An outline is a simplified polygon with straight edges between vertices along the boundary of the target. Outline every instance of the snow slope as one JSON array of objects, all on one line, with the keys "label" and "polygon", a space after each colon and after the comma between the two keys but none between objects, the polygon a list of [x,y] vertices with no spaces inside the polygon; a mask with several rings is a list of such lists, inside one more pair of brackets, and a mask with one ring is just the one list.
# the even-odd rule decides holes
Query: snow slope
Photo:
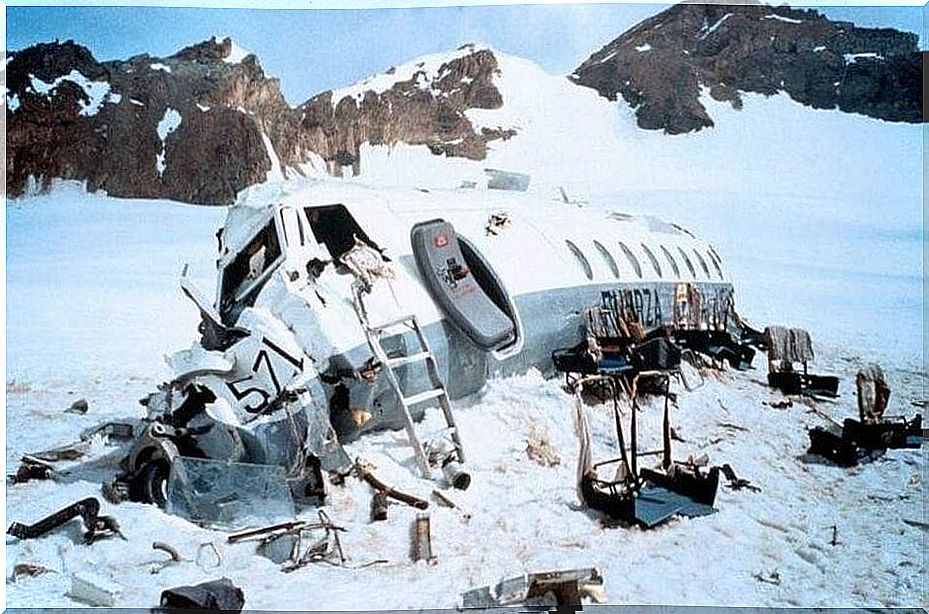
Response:
[{"label": "snow slope", "polygon": [[[591,89],[575,85],[562,76],[549,75],[533,62],[494,50],[500,72],[493,79],[505,102],[500,110],[470,109],[465,114],[476,128],[515,128],[516,137],[491,142],[486,161],[441,158],[430,154],[426,146],[369,147],[361,153],[363,181],[409,184],[416,183],[455,187],[457,179],[480,175],[484,167],[532,173],[531,190],[563,185],[586,195],[622,189],[667,189],[791,195],[844,196],[868,196],[890,201],[921,199],[922,149],[922,126],[892,123],[835,111],[815,110],[792,101],[785,93],[770,97],[746,93],[741,111],[713,100],[706,94],[701,98],[717,125],[711,129],[675,136],[637,128],[632,110],[624,101],[610,102]],[[431,66],[438,62],[433,56],[428,56]]]},{"label": "snow slope", "polygon": [[[244,588],[249,609],[370,609],[454,607],[459,592],[525,571],[593,565],[603,570],[609,603],[714,604],[774,606],[902,606],[925,602],[926,530],[903,521],[925,522],[925,451],[895,451],[872,463],[847,471],[806,457],[807,429],[827,421],[802,402],[782,410],[769,407],[781,397],[764,386],[763,358],[752,372],[709,374],[701,390],[682,394],[673,414],[677,431],[687,443],[675,443],[675,456],[705,453],[763,489],[761,493],[720,489],[717,515],[693,520],[675,520],[655,531],[603,527],[596,516],[577,509],[573,481],[577,447],[573,429],[573,402],[556,381],[534,374],[494,382],[478,395],[455,405],[474,481],[469,491],[449,493],[473,515],[469,522],[452,510],[430,506],[435,565],[408,563],[409,527],[416,510],[392,505],[388,522],[369,524],[369,488],[356,480],[332,489],[327,512],[348,530],[341,540],[353,566],[384,558],[388,563],[356,570],[317,566],[286,575],[247,544],[228,546],[223,533],[199,528],[144,504],[105,505],[105,512],[117,515],[129,539],[82,546],[74,529],[61,530],[39,540],[6,542],[6,574],[18,563],[39,563],[54,572],[8,584],[8,606],[76,606],[67,595],[68,573],[87,569],[124,587],[118,606],[152,606],[163,588],[226,575]],[[136,202],[83,194],[78,186],[65,185],[53,194],[14,202],[9,211],[8,289],[7,464],[12,470],[21,454],[73,439],[79,431],[106,419],[141,415],[136,401],[165,377],[158,357],[188,344],[197,326],[193,307],[181,299],[174,283],[182,261],[192,259],[201,286],[208,290],[215,229],[224,211],[156,201]],[[6,518],[29,522],[80,497],[97,496],[106,472],[91,468],[77,470],[64,485],[47,482],[8,486]],[[426,498],[436,485],[417,479],[404,435],[391,432],[366,437],[349,447],[349,454],[373,460],[382,479]],[[851,386],[864,349],[849,341],[840,347],[820,349],[816,366],[844,376],[839,401],[818,404],[816,410],[839,420],[856,412]],[[893,357],[885,366],[893,390],[892,409],[912,414],[909,401],[926,400],[926,374]],[[809,308],[820,314],[812,333],[836,332],[836,295],[818,292]],[[542,467],[529,460],[525,451],[532,432],[547,438],[562,461],[556,467]],[[588,408],[596,450],[605,452],[612,426],[605,405]],[[165,556],[149,549],[154,540],[168,540],[189,560],[152,576],[151,568]],[[645,448],[657,445],[660,406],[649,402],[639,418]],[[219,568],[195,561],[200,543],[214,542],[223,557]],[[662,213],[686,214],[691,203],[654,194]],[[764,258],[777,251],[755,248],[726,256],[730,270],[744,258]],[[61,412],[78,397],[87,398],[91,409],[85,417]],[[825,278],[814,262],[802,270],[810,285]],[[440,417],[430,412],[422,429],[437,429]],[[762,199],[757,204],[770,210],[783,203]],[[776,573],[780,585],[759,581]],[[715,236],[724,238],[730,230],[718,225]],[[832,526],[838,527],[837,544],[831,546]],[[776,314],[781,320],[795,317],[791,310]],[[802,222],[816,219],[808,209]]]}]

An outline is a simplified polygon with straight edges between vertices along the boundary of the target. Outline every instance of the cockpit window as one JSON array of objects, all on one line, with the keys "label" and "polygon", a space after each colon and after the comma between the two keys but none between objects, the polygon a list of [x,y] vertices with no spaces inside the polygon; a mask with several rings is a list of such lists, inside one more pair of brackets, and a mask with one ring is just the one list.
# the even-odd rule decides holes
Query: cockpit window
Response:
[{"label": "cockpit window", "polygon": [[243,305],[248,297],[253,297],[270,270],[274,268],[281,258],[281,250],[273,219],[270,220],[236,256],[234,260],[223,269],[220,314],[225,322],[237,304]]},{"label": "cockpit window", "polygon": [[566,244],[581,266],[586,276],[589,280],[593,280],[593,274],[591,266],[585,255],[581,251],[574,243],[569,240],[565,240]]},{"label": "cockpit window", "polygon": [[711,245],[709,248],[708,254],[713,265],[717,273],[720,280],[725,280],[721,269],[719,256]]},{"label": "cockpit window", "polygon": [[667,260],[671,267],[675,275],[675,277],[680,278],[681,276],[679,267],[672,255],[664,245],[661,245],[660,247]]},{"label": "cockpit window", "polygon": [[686,252],[678,245],[678,250],[693,278],[696,279],[697,275],[694,267],[691,260],[688,256]]},{"label": "cockpit window", "polygon": [[693,251],[699,262],[707,278],[711,277],[710,276],[710,272],[705,260],[701,254],[694,247]]},{"label": "cockpit window", "polygon": [[606,262],[615,278],[620,278],[620,275],[618,267],[613,257],[603,244],[595,240],[593,242],[596,248]]}]

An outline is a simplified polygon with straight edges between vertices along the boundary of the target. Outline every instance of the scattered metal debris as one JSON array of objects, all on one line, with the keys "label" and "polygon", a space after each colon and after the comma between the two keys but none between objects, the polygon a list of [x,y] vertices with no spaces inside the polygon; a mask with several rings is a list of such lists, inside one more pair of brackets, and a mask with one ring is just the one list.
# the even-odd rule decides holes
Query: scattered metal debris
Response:
[{"label": "scattered metal debris", "polygon": [[785,399],[778,401],[772,401],[770,402],[766,401],[762,401],[762,405],[766,405],[774,409],[785,409],[793,407],[793,401],[790,399]]},{"label": "scattered metal debris", "polygon": [[[199,568],[206,570],[221,567],[223,562],[218,549],[214,543],[212,541],[201,543],[198,547],[196,558],[196,563]],[[209,565],[207,563],[207,559],[211,552],[214,558],[213,564]]]},{"label": "scattered metal debris", "polygon": [[738,425],[730,422],[717,421],[716,424],[721,427],[730,429],[742,432],[750,432],[750,429]]},{"label": "scattered metal debris", "polygon": [[115,518],[99,514],[100,508],[100,502],[94,496],[74,503],[30,525],[13,522],[8,529],[6,533],[22,540],[40,537],[59,527],[74,518],[80,516],[85,526],[84,541],[89,544],[101,538],[115,536],[125,539]]},{"label": "scattered metal debris", "polygon": [[762,489],[752,484],[749,480],[737,477],[730,464],[726,463],[720,469],[720,471],[728,481],[727,486],[733,490],[740,490],[744,488],[756,492],[761,492]]},{"label": "scattered metal debris", "polygon": [[159,550],[168,553],[172,561],[179,562],[183,560],[183,558],[180,554],[178,550],[169,544],[159,541],[154,541],[151,547],[155,550]]},{"label": "scattered metal debris", "polygon": [[544,467],[552,467],[561,464],[561,457],[555,450],[550,441],[548,433],[545,429],[537,427],[534,423],[530,423],[528,429],[526,451],[528,458],[534,462]]},{"label": "scattered metal debris", "polygon": [[781,579],[778,571],[776,569],[772,571],[767,573],[766,575],[761,572],[758,572],[752,575],[754,578],[761,582],[771,584],[777,586],[781,585]]},{"label": "scattered metal debris", "polygon": [[377,490],[372,498],[371,509],[371,518],[372,522],[386,520],[388,513],[388,499],[386,493]]},{"label": "scattered metal debris", "polygon": [[493,235],[497,235],[510,225],[510,221],[509,214],[503,210],[499,212],[491,213],[485,226],[485,234],[489,236]]},{"label": "scattered metal debris", "polygon": [[178,550],[169,544],[159,541],[152,542],[152,549],[164,552],[168,554],[170,558],[166,560],[155,563],[150,570],[152,574],[157,574],[165,568],[180,562],[184,560]]},{"label": "scattered metal debris", "polygon": [[597,568],[588,568],[535,573],[529,573],[502,581],[495,585],[468,590],[460,596],[459,603],[460,608],[486,608],[519,604],[528,605],[559,606],[580,606],[582,598],[586,597],[598,603],[606,602],[602,575]]},{"label": "scattered metal debris", "polygon": [[44,574],[53,571],[45,566],[33,563],[20,563],[14,565],[9,580],[11,583],[15,583],[19,577],[26,576],[32,577]]},{"label": "scattered metal debris", "polygon": [[[310,543],[307,547],[303,548],[304,539],[308,535],[302,530],[297,532],[297,542],[292,552],[292,558],[284,563],[280,569],[284,572],[292,572],[314,562],[323,562],[345,567],[346,560],[338,533],[346,530],[342,527],[336,526],[331,520],[324,510],[318,510],[320,525],[325,531],[325,536],[321,539]],[[338,557],[337,562],[331,560],[334,555]]]},{"label": "scattered metal debris", "polygon": [[[227,542],[234,543],[258,541],[258,552],[282,566],[282,571],[289,572],[300,568],[312,562],[328,562],[344,567],[345,559],[338,533],[346,531],[344,527],[335,525],[323,510],[318,510],[318,521],[295,521],[234,532],[227,537]],[[325,532],[324,537],[313,541],[304,547],[305,541],[311,537],[313,531],[321,529]],[[337,556],[338,562],[330,560]]]},{"label": "scattered metal debris", "polygon": [[96,574],[82,572],[71,576],[71,586],[68,595],[72,598],[95,607],[114,607],[123,591],[121,586]]},{"label": "scattered metal debris", "polygon": [[492,189],[524,192],[528,190],[531,177],[527,174],[489,168],[485,168],[484,171],[487,178],[487,189]]},{"label": "scattered metal debris", "polygon": [[429,505],[428,502],[420,498],[407,494],[387,485],[378,479],[371,471],[372,465],[363,461],[357,460],[355,466],[358,477],[367,482],[377,491],[383,492],[386,496],[421,510],[427,509]]},{"label": "scattered metal debris", "polygon": [[470,521],[472,517],[471,513],[463,508],[457,503],[455,502],[442,492],[437,490],[433,490],[432,495],[441,506],[457,510],[466,522]]},{"label": "scattered metal debris", "polygon": [[35,459],[30,459],[24,456],[21,463],[15,474],[11,474],[7,476],[8,481],[13,484],[19,484],[28,482],[34,480],[45,480],[50,478],[54,471],[52,466],[48,463]]},{"label": "scattered metal debris", "polygon": [[68,408],[64,410],[65,413],[86,414],[89,408],[89,404],[86,400],[82,398],[77,400],[71,404]]},{"label": "scattered metal debris", "polygon": [[428,513],[418,513],[412,524],[411,531],[411,558],[413,561],[424,560],[431,563],[435,561],[432,551],[430,525],[430,517]]},{"label": "scattered metal debris", "polygon": [[219,610],[233,612],[240,612],[245,604],[244,592],[227,578],[222,578],[191,586],[183,586],[167,589],[162,592],[160,600],[160,608],[171,609],[186,609]]}]

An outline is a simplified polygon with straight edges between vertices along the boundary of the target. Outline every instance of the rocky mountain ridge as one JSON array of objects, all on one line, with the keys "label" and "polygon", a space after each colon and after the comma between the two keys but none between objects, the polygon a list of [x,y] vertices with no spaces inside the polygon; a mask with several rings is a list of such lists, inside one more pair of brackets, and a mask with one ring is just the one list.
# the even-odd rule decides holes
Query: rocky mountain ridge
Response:
[{"label": "rocky mountain ridge", "polygon": [[889,121],[924,122],[922,103],[922,71],[927,52],[919,52],[917,35],[886,28],[861,28],[847,22],[833,22],[814,10],[762,5],[693,4],[685,3],[674,6],[636,25],[587,59],[570,77],[575,83],[596,89],[601,95],[615,101],[620,96],[635,109],[639,127],[679,134],[714,126],[699,96],[705,91],[716,100],[729,102],[738,109],[741,103],[740,91],[770,95],[785,91],[793,100],[818,109],[836,109]]},{"label": "rocky mountain ridge", "polygon": [[[85,180],[89,189],[124,197],[164,198],[199,204],[229,204],[241,189],[265,180],[315,172],[339,176],[365,174],[361,150],[368,145],[420,145],[437,155],[480,161],[496,148],[543,123],[578,121],[565,110],[536,119],[513,119],[521,111],[505,100],[535,85],[502,74],[501,55],[488,48],[468,44],[451,53],[422,57],[342,89],[324,92],[293,108],[282,96],[277,79],[266,76],[256,57],[229,40],[212,38],[162,58],[144,55],[101,63],[84,47],[72,41],[40,44],[7,55],[7,194],[13,196],[45,187],[53,178]],[[796,101],[817,108],[835,108],[891,121],[922,122],[922,61],[914,35],[887,29],[870,29],[828,20],[816,12],[766,6],[676,5],[639,24],[590,57],[562,84],[570,90],[537,88],[551,96],[568,97],[576,87],[592,88],[607,100],[623,99],[635,110],[638,127],[678,134],[711,127],[714,121],[700,100],[704,94],[740,106],[742,92],[786,93]],[[491,111],[502,120],[482,121]]]},{"label": "rocky mountain ridge", "polygon": [[359,147],[364,143],[392,145],[397,142],[428,145],[436,154],[482,159],[489,140],[512,137],[512,132],[473,128],[463,112],[470,108],[497,108],[503,101],[492,82],[497,60],[489,49],[466,46],[429,67],[416,62],[406,68],[408,79],[397,78],[381,92],[367,91],[356,97],[325,92],[295,108],[286,104],[277,79],[266,77],[256,57],[237,47],[231,39],[212,39],[160,59],[143,54],[124,61],[98,62],[86,48],[71,41],[40,44],[7,56],[7,193],[14,196],[44,186],[52,178],[87,180],[88,190],[104,190],[114,196],[160,198],[203,204],[230,204],[239,190],[274,176],[313,171],[340,175],[348,168],[360,173]]}]

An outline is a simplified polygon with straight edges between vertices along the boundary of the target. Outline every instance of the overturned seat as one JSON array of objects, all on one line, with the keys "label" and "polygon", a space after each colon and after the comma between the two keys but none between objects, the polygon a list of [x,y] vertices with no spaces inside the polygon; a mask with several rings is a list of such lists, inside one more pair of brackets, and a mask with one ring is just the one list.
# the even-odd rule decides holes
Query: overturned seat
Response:
[{"label": "overturned seat", "polygon": [[[599,375],[582,378],[575,389],[576,413],[576,426],[580,447],[577,469],[577,493],[583,504],[616,520],[646,528],[654,527],[676,515],[692,517],[710,514],[716,511],[713,506],[718,486],[720,468],[714,467],[705,472],[701,470],[701,463],[690,460],[679,462],[672,461],[669,408],[669,392],[666,387],[661,450],[639,452],[637,438],[637,420],[636,385],[640,376],[634,377],[631,391],[632,407],[630,419],[630,447],[627,448],[619,410],[619,390],[614,377]],[[610,392],[619,457],[596,462],[592,460],[590,431],[580,391],[583,385],[596,382],[605,385]],[[638,457],[660,455],[662,460],[655,469],[638,468]],[[668,386],[671,377],[665,373],[665,381]]]},{"label": "overturned seat", "polygon": [[898,448],[919,448],[923,442],[922,415],[917,413],[911,420],[903,416],[884,417],[891,392],[880,366],[872,364],[859,371],[856,378],[859,413],[859,420],[845,419],[841,429],[815,427],[809,431],[810,442],[809,453],[824,457],[841,466],[854,466],[863,458],[868,457],[875,452]]},{"label": "overturned seat", "polygon": [[[839,380],[837,376],[809,374],[808,363],[814,359],[811,337],[806,330],[798,328],[788,328],[781,326],[772,326],[765,329],[764,335],[768,358],[768,385],[779,390],[786,395],[802,395],[832,397],[837,397]],[[794,364],[802,365],[802,372],[795,370]]]}]

